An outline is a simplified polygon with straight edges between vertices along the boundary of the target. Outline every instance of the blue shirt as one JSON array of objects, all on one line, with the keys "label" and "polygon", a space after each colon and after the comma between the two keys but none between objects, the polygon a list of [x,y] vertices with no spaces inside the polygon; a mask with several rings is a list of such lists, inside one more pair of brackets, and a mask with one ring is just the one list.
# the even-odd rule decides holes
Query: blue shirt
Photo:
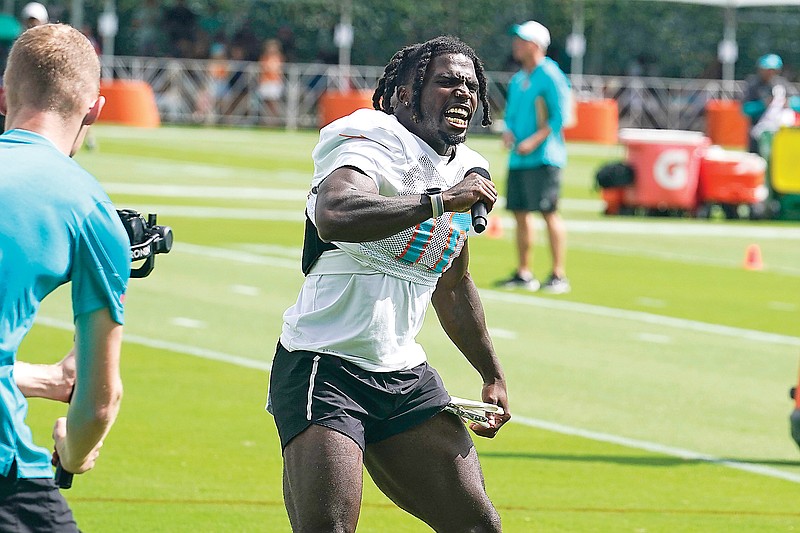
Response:
[{"label": "blue shirt", "polygon": [[18,347],[31,327],[41,301],[56,288],[71,281],[73,312],[75,317],[107,306],[114,321],[123,324],[123,301],[130,272],[130,246],[126,232],[110,200],[95,179],[70,158],[63,154],[47,139],[30,131],[12,130],[0,135],[0,289],[0,474],[7,475],[15,460],[20,478],[53,477],[49,450],[33,444],[30,428],[25,423],[27,402],[15,383],[13,372]]},{"label": "blue shirt", "polygon": [[[564,117],[569,103],[569,81],[553,59],[546,57],[531,73],[521,70],[512,77],[509,85],[505,118],[506,128],[512,132],[518,143],[536,132],[539,128],[538,124],[542,121],[546,120],[552,131],[544,141],[533,151],[526,155],[519,155],[512,149],[509,160],[509,169],[528,169],[546,165],[562,168],[566,165],[567,156],[563,130]],[[543,104],[537,111],[537,98]],[[540,116],[540,111],[544,111],[544,116]]]}]

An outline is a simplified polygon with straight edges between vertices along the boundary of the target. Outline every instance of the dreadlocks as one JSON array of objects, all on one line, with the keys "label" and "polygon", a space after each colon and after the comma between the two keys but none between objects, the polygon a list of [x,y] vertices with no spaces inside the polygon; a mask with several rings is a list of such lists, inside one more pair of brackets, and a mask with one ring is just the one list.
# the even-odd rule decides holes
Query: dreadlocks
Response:
[{"label": "dreadlocks", "polygon": [[483,108],[482,126],[487,126],[491,124],[490,108],[487,96],[487,83],[482,62],[477,56],[471,47],[455,37],[449,36],[441,36],[422,43],[413,44],[403,48],[395,54],[387,65],[372,98],[374,109],[390,114],[394,112],[393,99],[397,87],[412,81],[412,118],[415,122],[419,122],[421,113],[420,100],[420,95],[426,71],[431,59],[445,54],[461,54],[472,60],[479,85],[479,98]]}]

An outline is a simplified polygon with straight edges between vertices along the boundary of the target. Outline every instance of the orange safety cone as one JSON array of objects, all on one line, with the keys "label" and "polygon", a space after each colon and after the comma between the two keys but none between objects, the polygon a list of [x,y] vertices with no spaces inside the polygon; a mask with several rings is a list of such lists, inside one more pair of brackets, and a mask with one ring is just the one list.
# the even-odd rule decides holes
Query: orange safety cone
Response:
[{"label": "orange safety cone", "polygon": [[743,267],[747,270],[762,270],[764,267],[760,248],[758,244],[751,244],[746,249]]},{"label": "orange safety cone", "polygon": [[487,234],[486,232],[487,237],[495,239],[502,238],[503,232],[502,222],[499,216],[488,216]]}]

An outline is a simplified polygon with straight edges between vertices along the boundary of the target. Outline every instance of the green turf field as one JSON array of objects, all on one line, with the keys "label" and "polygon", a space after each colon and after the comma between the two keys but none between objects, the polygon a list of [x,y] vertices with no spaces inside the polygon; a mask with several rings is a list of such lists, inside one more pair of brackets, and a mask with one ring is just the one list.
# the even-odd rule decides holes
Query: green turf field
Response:
[{"label": "green turf field", "polygon": [[[494,440],[478,442],[489,491],[509,532],[666,532],[795,531],[800,529],[800,451],[788,435],[789,387],[797,381],[800,346],[796,321],[800,310],[800,223],[606,218],[592,179],[602,162],[622,158],[621,148],[574,143],[565,177],[563,211],[569,233],[568,269],[573,293],[558,297],[494,289],[493,282],[508,275],[514,266],[511,219],[498,209],[506,227],[501,238],[471,238],[471,271],[481,291],[491,332],[506,369],[514,419]],[[175,229],[174,251],[158,258],[153,275],[129,284],[123,367],[125,393],[121,413],[94,471],[78,477],[66,495],[84,532],[289,532],[282,501],[280,449],[271,417],[264,410],[269,365],[285,308],[293,302],[303,278],[299,270],[303,209],[316,133],[178,128],[149,130],[104,126],[95,129],[99,150],[79,153],[78,160],[101,180],[118,206],[159,213],[159,222]],[[21,358],[37,362],[57,361],[71,346],[69,291],[62,289],[43,304],[39,322],[22,345]],[[433,311],[420,338],[453,395],[478,398],[480,379],[440,331]],[[395,507],[367,481],[359,532],[422,532],[428,529]],[[34,399],[28,416],[38,443],[50,447],[52,422],[66,407]],[[505,156],[496,137],[474,136],[469,143],[489,158],[496,181],[503,182]],[[761,272],[742,269],[746,247],[758,243],[766,266]],[[550,272],[543,238],[536,245],[536,272],[541,278]]]}]

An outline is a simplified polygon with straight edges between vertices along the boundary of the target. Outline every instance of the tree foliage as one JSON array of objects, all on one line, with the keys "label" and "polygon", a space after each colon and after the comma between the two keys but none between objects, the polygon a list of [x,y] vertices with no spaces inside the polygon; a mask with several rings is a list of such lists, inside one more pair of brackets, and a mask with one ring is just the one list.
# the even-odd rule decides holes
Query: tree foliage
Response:
[{"label": "tree foliage", "polygon": [[[565,51],[566,38],[572,31],[573,3],[569,0],[450,0],[439,2],[419,0],[352,0],[352,17],[355,35],[351,58],[353,64],[384,65],[395,51],[404,45],[444,34],[456,35],[475,48],[489,70],[511,70],[509,26],[530,19],[539,20],[551,30],[553,42],[549,53],[566,71],[570,71],[570,60]],[[586,51],[584,72],[590,74],[623,75],[633,73],[685,78],[720,78],[720,66],[717,60],[717,45],[722,38],[725,9],[716,7],[638,0],[584,0]],[[291,28],[294,35],[294,61],[309,62],[322,60],[335,61],[338,53],[333,41],[333,29],[340,19],[343,2],[339,0],[195,0],[188,3],[199,14],[208,14],[213,6],[222,20],[225,37],[230,39],[245,28],[262,40],[275,36],[280,28]],[[790,78],[800,65],[800,41],[796,37],[800,24],[800,7],[741,8],[737,11],[739,56],[736,71],[737,78],[742,78],[751,72],[758,56],[773,51],[782,56]],[[115,50],[120,54],[133,54],[131,20],[141,2],[137,0],[116,0],[121,24]],[[103,8],[104,0],[86,1],[85,15],[87,21],[95,20]]]}]

